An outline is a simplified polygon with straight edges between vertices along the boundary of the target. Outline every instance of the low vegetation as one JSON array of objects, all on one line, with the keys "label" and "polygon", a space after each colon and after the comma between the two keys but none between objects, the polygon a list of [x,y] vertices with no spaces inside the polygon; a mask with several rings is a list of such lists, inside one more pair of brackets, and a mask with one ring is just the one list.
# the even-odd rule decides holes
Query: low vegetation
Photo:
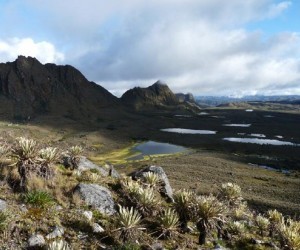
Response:
[{"label": "low vegetation", "polygon": [[[110,246],[114,249],[147,249],[154,244],[161,244],[167,249],[198,249],[200,244],[201,249],[210,249],[215,245],[221,245],[229,249],[278,249],[295,250],[300,249],[300,222],[275,210],[270,210],[263,215],[251,210],[243,198],[241,188],[234,183],[228,183],[220,184],[217,192],[206,195],[199,195],[194,191],[185,189],[175,190],[172,202],[161,195],[163,182],[158,174],[147,172],[138,180],[127,176],[121,176],[117,178],[103,175],[95,169],[89,169],[79,172],[78,165],[83,149],[78,146],[70,147],[69,151],[61,154],[59,149],[51,147],[41,148],[37,142],[24,138],[17,138],[15,145],[9,145],[4,142],[0,142],[0,175],[1,179],[0,194],[0,201],[8,203],[0,214],[0,243],[1,249],[25,249],[28,245],[28,239],[33,235],[40,234],[46,239],[44,249],[99,249]],[[114,200],[116,212],[112,215],[107,215],[84,203],[81,196],[75,192],[78,183],[97,184],[109,189]],[[52,236],[55,231],[60,232],[58,228],[63,228],[63,235]],[[63,166],[64,157],[69,157],[70,165]]]}]

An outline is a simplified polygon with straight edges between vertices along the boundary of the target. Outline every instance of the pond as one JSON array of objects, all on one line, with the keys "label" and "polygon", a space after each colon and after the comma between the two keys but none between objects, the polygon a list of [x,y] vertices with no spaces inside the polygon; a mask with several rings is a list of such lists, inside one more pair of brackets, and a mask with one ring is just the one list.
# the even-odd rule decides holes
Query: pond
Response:
[{"label": "pond", "polygon": [[176,133],[185,134],[204,134],[202,135],[216,134],[217,132],[218,131],[204,130],[195,130],[191,129],[175,128],[167,128],[165,129],[161,129],[161,131],[166,132]]},{"label": "pond", "polygon": [[133,153],[134,152],[138,154],[134,156],[127,159],[130,160],[140,160],[144,158],[145,156],[170,154],[174,154],[188,151],[189,150],[185,147],[176,145],[168,143],[163,143],[152,141],[148,141],[139,144],[132,148]]},{"label": "pond", "polygon": [[282,145],[293,146],[300,146],[297,144],[295,144],[291,142],[286,141],[282,141],[271,139],[267,139],[249,138],[224,138],[222,139],[228,141],[232,142],[247,143],[248,143],[264,145],[274,145],[278,146]]},{"label": "pond", "polygon": [[232,127],[249,127],[252,125],[250,124],[223,124],[223,126]]}]

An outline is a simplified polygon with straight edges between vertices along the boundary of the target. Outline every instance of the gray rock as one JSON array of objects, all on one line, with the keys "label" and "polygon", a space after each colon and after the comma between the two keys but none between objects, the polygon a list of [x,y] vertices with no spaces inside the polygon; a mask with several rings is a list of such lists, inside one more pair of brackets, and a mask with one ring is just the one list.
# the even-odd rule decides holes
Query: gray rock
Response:
[{"label": "gray rock", "polygon": [[144,174],[148,172],[152,172],[160,176],[162,184],[162,193],[165,195],[173,202],[173,192],[172,187],[171,187],[167,176],[162,167],[156,166],[150,166],[138,171],[133,174],[133,178],[142,178]]},{"label": "gray rock", "polygon": [[155,243],[150,246],[151,250],[165,250],[165,248],[164,248],[162,243],[157,242]]},{"label": "gray rock", "polygon": [[45,240],[43,236],[39,234],[34,234],[36,235],[32,235],[28,240],[28,246],[31,248],[36,247],[40,247],[45,245],[46,244]]},{"label": "gray rock", "polygon": [[28,211],[28,210],[25,204],[21,204],[20,206],[20,210],[24,213],[27,213]]},{"label": "gray rock", "polygon": [[83,217],[84,215],[90,222],[92,219],[93,215],[92,211],[84,211],[83,213]]},{"label": "gray rock", "polygon": [[110,165],[109,173],[109,177],[110,176],[114,178],[120,178],[120,174],[118,173],[112,165]]},{"label": "gray rock", "polygon": [[[95,169],[96,170],[103,176],[108,176],[109,174],[107,170],[102,167],[99,166],[95,164],[86,158],[87,157],[81,156],[79,159],[78,163],[76,167],[76,169],[80,171],[81,172],[83,171]],[[64,166],[69,167],[73,167],[71,162],[70,157],[66,156],[63,158],[63,162]]]},{"label": "gray rock", "polygon": [[75,192],[79,192],[78,193],[83,200],[87,205],[91,206],[99,211],[108,215],[112,215],[116,212],[115,208],[115,204],[112,198],[111,192],[106,188],[102,186],[95,184],[91,184],[79,183],[75,189]]},{"label": "gray rock", "polygon": [[7,206],[7,202],[1,199],[0,200],[0,211],[2,211],[6,210]]},{"label": "gray rock", "polygon": [[62,237],[64,233],[64,229],[61,227],[56,226],[53,231],[46,236],[46,237],[48,240],[53,239],[58,237]]},{"label": "gray rock", "polygon": [[225,248],[217,244],[213,249],[216,250],[227,250],[227,248]]},{"label": "gray rock", "polygon": [[105,231],[98,223],[94,223],[93,226],[93,232],[96,233],[100,233]]}]

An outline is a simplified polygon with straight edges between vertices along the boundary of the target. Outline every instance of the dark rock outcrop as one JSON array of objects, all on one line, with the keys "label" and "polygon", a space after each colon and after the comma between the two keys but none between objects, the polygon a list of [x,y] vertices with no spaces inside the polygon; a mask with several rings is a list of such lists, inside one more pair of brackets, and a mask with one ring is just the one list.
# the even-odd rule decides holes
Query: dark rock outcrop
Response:
[{"label": "dark rock outcrop", "polygon": [[95,184],[89,184],[79,183],[75,189],[75,192],[77,192],[86,204],[86,205],[90,206],[104,214],[111,215],[115,213],[116,212],[115,207],[115,202],[114,202],[110,191],[106,188],[102,186]]},{"label": "dark rock outcrop", "polygon": [[150,86],[146,88],[136,87],[127,91],[122,95],[121,99],[122,103],[137,110],[148,109],[148,108],[168,106],[178,105],[179,103],[175,95],[169,88],[167,85],[159,81]]},{"label": "dark rock outcrop", "polygon": [[78,70],[73,67],[68,65],[64,66],[58,66],[54,64],[41,64],[37,59],[30,57],[19,56],[14,62],[0,63],[0,115],[12,116],[13,118],[26,119],[41,114],[48,114],[61,115],[72,118],[80,118],[97,114],[100,108],[119,104],[118,99],[102,87],[93,82],[89,82]]},{"label": "dark rock outcrop", "polygon": [[195,99],[192,93],[182,94],[184,93],[179,93],[175,94],[178,101],[181,103],[185,102],[196,103]]},{"label": "dark rock outcrop", "polygon": [[102,176],[107,176],[109,175],[109,171],[108,171],[102,167],[99,166],[95,164],[83,156],[80,157],[78,162],[76,164],[74,167],[70,157],[69,156],[65,156],[64,158],[63,156],[63,164],[65,167],[69,167],[73,169],[75,169],[81,172],[84,171],[88,170],[92,170],[94,169],[98,171]]}]

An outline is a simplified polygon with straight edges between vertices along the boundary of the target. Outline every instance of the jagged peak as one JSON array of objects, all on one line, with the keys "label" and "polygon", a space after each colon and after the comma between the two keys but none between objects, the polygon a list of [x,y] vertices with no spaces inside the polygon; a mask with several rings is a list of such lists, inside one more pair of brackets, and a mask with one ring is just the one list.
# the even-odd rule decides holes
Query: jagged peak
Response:
[{"label": "jagged peak", "polygon": [[158,80],[151,86],[162,86],[166,87],[167,86],[168,87],[167,83],[160,80]]}]

